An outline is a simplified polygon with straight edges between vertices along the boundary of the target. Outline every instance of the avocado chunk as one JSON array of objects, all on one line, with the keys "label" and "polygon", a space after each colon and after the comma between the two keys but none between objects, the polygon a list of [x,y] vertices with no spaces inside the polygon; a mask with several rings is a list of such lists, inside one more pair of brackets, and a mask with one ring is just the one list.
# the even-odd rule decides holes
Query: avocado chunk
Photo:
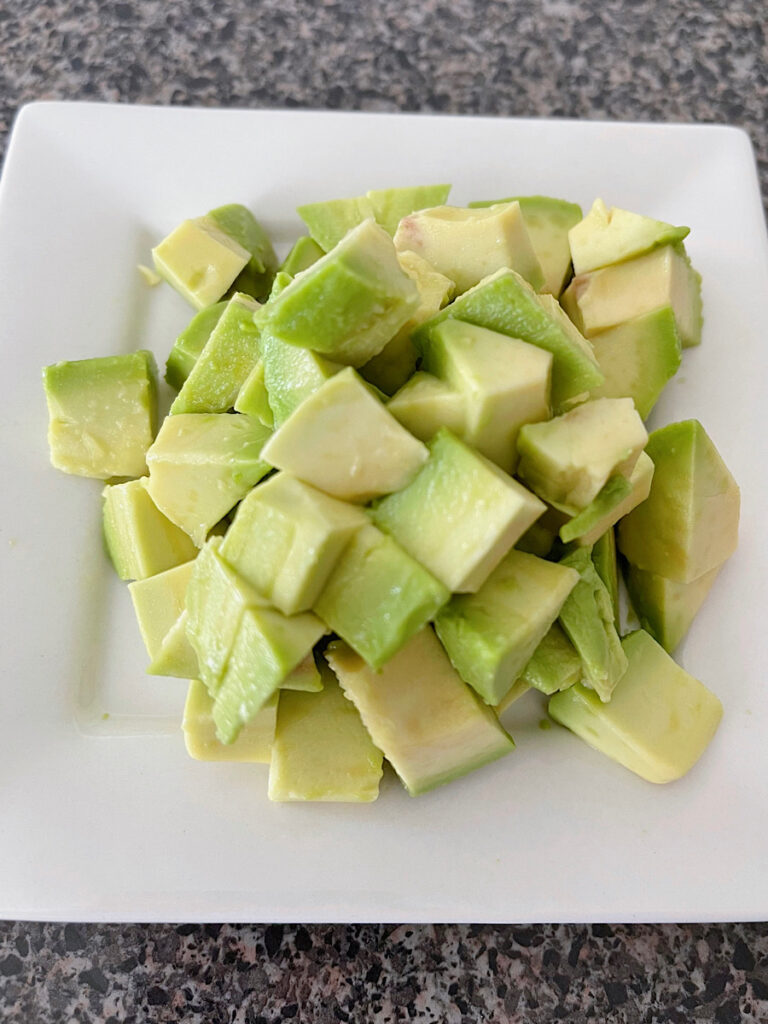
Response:
[{"label": "avocado chunk", "polygon": [[457,674],[431,627],[425,626],[377,673],[345,644],[333,641],[326,652],[326,658],[337,676],[344,692],[357,709],[373,741],[394,768],[410,795],[415,796],[467,774],[511,752],[515,748],[512,739],[501,726],[493,710],[483,705]]},{"label": "avocado chunk", "polygon": [[279,268],[279,272],[286,274],[292,278],[312,265],[325,254],[325,250],[320,247],[315,240],[308,236],[302,236],[296,241],[285,259]]},{"label": "avocado chunk", "polygon": [[353,229],[369,219],[373,219],[373,212],[370,202],[365,196],[323,201],[301,205],[296,211],[305,224],[311,237],[324,252],[329,252]]},{"label": "avocado chunk", "polygon": [[649,496],[654,470],[654,463],[645,452],[641,452],[628,478],[620,475],[611,477],[590,504],[561,527],[559,533],[560,539],[566,543],[577,539],[579,544],[587,546],[593,545],[612,526]]},{"label": "avocado chunk", "polygon": [[323,688],[323,682],[315,661],[314,655],[311,651],[285,678],[280,685],[281,690],[287,689],[304,692],[317,692]]},{"label": "avocado chunk", "polygon": [[192,680],[189,685],[184,709],[182,726],[187,753],[194,759],[204,761],[220,761],[269,764],[276,726],[278,699],[278,693],[273,695],[247,725],[242,728],[236,740],[230,744],[223,744],[218,740],[213,715],[213,701],[206,688],[199,680]]},{"label": "avocado chunk", "polygon": [[700,344],[702,326],[701,277],[693,268],[682,246],[667,245],[631,260],[575,277],[562,296],[562,306],[581,332],[589,338],[634,318],[663,308],[671,308],[683,348]]},{"label": "avocado chunk", "polygon": [[156,413],[156,369],[153,355],[144,349],[131,354],[61,362],[45,367],[43,381],[49,415],[48,440],[52,466],[68,473],[105,480],[113,477],[141,477],[146,471],[146,452],[152,442]]},{"label": "avocado chunk", "polygon": [[390,235],[394,235],[402,218],[416,211],[443,205],[446,201],[451,188],[447,183],[434,185],[404,187],[379,190],[369,190],[366,195],[376,220]]},{"label": "avocado chunk", "polygon": [[188,561],[197,555],[197,548],[188,535],[168,519],[156,506],[146,490],[146,477],[120,484],[108,485],[103,492],[103,532],[108,553],[118,575],[123,580],[141,580]]},{"label": "avocado chunk", "polygon": [[249,260],[234,282],[234,290],[260,300],[268,296],[277,265],[277,259],[271,242],[264,229],[245,206],[238,204],[229,204],[209,211],[207,217],[215,223],[218,228],[240,245],[249,253]]},{"label": "avocado chunk", "polygon": [[476,593],[469,595],[455,595],[435,619],[437,633],[459,675],[489,704],[498,706],[518,678],[539,644],[559,614],[564,602],[579,579],[578,571],[513,549],[505,557]]},{"label": "avocado chunk", "polygon": [[325,665],[323,669],[324,687],[320,693],[280,692],[277,722],[270,763],[268,796],[271,801],[371,802],[377,798],[382,771],[382,754],[374,745],[353,703],[346,698],[332,672]]},{"label": "avocado chunk", "polygon": [[261,450],[270,433],[260,422],[241,414],[196,413],[170,416],[165,419],[154,443],[146,454],[149,468],[148,493],[159,509],[174,523],[186,532],[198,546],[202,546],[209,530],[272,468],[261,457]]},{"label": "avocado chunk", "polygon": [[559,412],[575,399],[585,395],[604,381],[590,344],[575,330],[565,328],[562,320],[556,319],[556,303],[546,306],[545,296],[539,296],[514,270],[504,269],[487,278],[452,302],[414,332],[413,339],[418,348],[425,349],[434,328],[444,320],[453,319],[475,324],[537,346],[553,354],[551,402],[555,412]]},{"label": "avocado chunk", "polygon": [[220,228],[211,217],[200,217],[184,221],[152,250],[154,265],[157,272],[199,311],[220,300],[249,262],[251,255],[247,249]]},{"label": "avocado chunk", "polygon": [[648,498],[621,521],[618,534],[619,551],[636,567],[680,583],[689,583],[718,566],[730,557],[737,545],[740,502],[739,488],[705,430],[697,420],[687,420],[667,425],[651,433],[646,451],[655,464],[655,470]]},{"label": "avocado chunk", "polygon": [[387,403],[388,410],[412,435],[427,443],[443,426],[461,438],[465,432],[465,404],[463,395],[449,384],[428,373],[417,371],[395,394]]},{"label": "avocado chunk", "polygon": [[185,609],[169,630],[146,671],[151,675],[176,677],[189,680],[196,677],[199,673],[199,665],[196,654],[189,641],[186,630],[186,623],[189,616]]},{"label": "avocado chunk", "polygon": [[628,563],[625,578],[630,599],[642,627],[669,653],[673,653],[686,634],[709,593],[722,566],[717,566],[689,583],[679,583],[653,573],[641,570]]},{"label": "avocado chunk", "polygon": [[341,364],[327,359],[310,350],[289,344],[271,335],[268,329],[261,336],[261,350],[264,369],[264,383],[274,424],[277,428],[291,415],[300,404],[343,368]]},{"label": "avocado chunk", "polygon": [[676,227],[671,224],[615,207],[607,208],[603,200],[598,197],[586,217],[570,229],[568,236],[575,274],[581,274],[640,256],[656,248],[681,242],[690,232],[689,227]]},{"label": "avocado chunk", "polygon": [[349,501],[366,502],[379,495],[399,490],[408,484],[428,458],[427,448],[403,428],[353,369],[346,368],[333,376],[303,402],[279,428],[263,448],[263,456],[269,464],[290,473],[335,497]]},{"label": "avocado chunk", "polygon": [[166,362],[165,378],[168,384],[177,391],[181,389],[182,385],[189,375],[224,310],[228,304],[225,300],[204,308],[195,314],[187,326],[177,337]]},{"label": "avocado chunk", "polygon": [[602,703],[594,693],[579,684],[553,696],[549,702],[549,714],[594,748],[649,782],[664,783],[678,779],[688,772],[699,759],[713,737],[722,716],[722,703],[703,684],[680,668],[646,632],[639,630],[624,638],[621,644],[628,662],[628,667],[609,704]]},{"label": "avocado chunk", "polygon": [[369,522],[361,508],[336,500],[282,471],[252,490],[241,502],[221,546],[221,556],[272,604],[287,616],[309,610],[318,598],[342,552],[356,530]]},{"label": "avocado chunk", "polygon": [[513,202],[480,209],[440,206],[415,212],[401,219],[394,237],[395,246],[400,251],[412,251],[421,256],[439,272],[453,281],[459,294],[473,287],[489,275],[503,268],[513,268],[537,291],[544,283],[544,275],[533,248],[519,203]]},{"label": "avocado chunk", "polygon": [[579,682],[582,677],[582,662],[577,652],[560,625],[556,621],[540,642],[524,669],[520,678],[528,685],[547,695],[563,690]]},{"label": "avocado chunk", "polygon": [[592,562],[610,597],[613,611],[614,623],[618,630],[620,619],[618,566],[615,533],[613,528],[608,528],[594,543],[592,550]]},{"label": "avocado chunk", "polygon": [[253,315],[261,307],[245,294],[237,293],[230,300],[217,322],[195,364],[170,409],[171,414],[192,413],[225,413],[234,406],[242,386],[260,359],[259,334]]},{"label": "avocado chunk", "polygon": [[[179,636],[179,622],[185,614],[185,595],[194,567],[194,561],[189,561],[151,577],[135,581],[128,587],[143,640],[151,661],[148,674],[176,675],[189,678],[186,670],[191,668],[193,676],[197,674],[198,668],[196,656],[184,632]],[[180,628],[184,630],[186,617]]]},{"label": "avocado chunk", "polygon": [[372,512],[373,521],[390,535],[452,592],[473,592],[478,590],[508,551],[546,507],[521,485],[446,430],[440,430],[429,444],[430,458],[407,487],[378,501]]},{"label": "avocado chunk", "polygon": [[269,401],[269,397],[265,381],[265,369],[263,361],[260,357],[241,386],[234,404],[234,411],[252,416],[271,429],[274,425],[274,416]]},{"label": "avocado chunk", "polygon": [[539,496],[557,508],[572,515],[588,506],[596,497],[612,475],[629,475],[648,440],[648,435],[631,399],[603,399],[586,402],[548,421],[524,425],[518,434],[519,475]]},{"label": "avocado chunk", "polygon": [[515,544],[515,549],[545,558],[549,555],[557,537],[560,523],[560,513],[557,523],[553,523],[549,514],[552,510],[548,509],[540,518],[534,522]]},{"label": "avocado chunk", "polygon": [[520,427],[524,424],[548,419],[550,415],[550,391],[552,355],[543,349],[493,331],[456,320],[448,320],[436,326],[424,348],[422,368],[444,380],[463,395],[465,416],[463,439],[508,473],[513,472],[517,463],[517,438]]},{"label": "avocado chunk", "polygon": [[533,248],[544,273],[544,284],[541,290],[557,297],[561,292],[571,267],[571,254],[568,237],[569,229],[582,219],[582,207],[567,201],[546,196],[534,195],[530,196],[515,196],[497,200],[472,202],[468,204],[470,208],[484,207],[517,201],[520,206]]},{"label": "avocado chunk", "polygon": [[602,701],[609,701],[616,686],[626,669],[627,663],[615,625],[612,599],[592,562],[590,548],[580,547],[560,560],[560,564],[578,571],[580,578],[561,608],[559,622],[581,658],[585,685],[595,690]]},{"label": "avocado chunk", "polygon": [[414,634],[435,617],[438,610],[450,597],[449,591],[391,538],[372,525],[368,524],[356,531],[338,561],[313,610],[374,669],[381,668]]},{"label": "avocado chunk", "polygon": [[592,341],[595,354],[606,381],[591,391],[590,397],[632,397],[641,419],[646,420],[667,383],[677,373],[681,360],[681,343],[671,306],[642,315],[596,335]]}]

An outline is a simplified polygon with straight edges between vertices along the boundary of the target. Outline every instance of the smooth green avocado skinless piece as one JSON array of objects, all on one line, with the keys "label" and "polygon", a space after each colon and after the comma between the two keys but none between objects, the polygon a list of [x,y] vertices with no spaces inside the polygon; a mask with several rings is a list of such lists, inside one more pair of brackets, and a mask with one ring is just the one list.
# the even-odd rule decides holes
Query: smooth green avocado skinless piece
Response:
[{"label": "smooth green avocado skinless piece", "polygon": [[572,731],[587,743],[647,781],[661,783],[673,781],[685,775],[700,758],[716,731],[722,716],[722,706],[718,698],[701,683],[678,666],[661,647],[642,629],[624,638],[622,645],[628,666],[609,703],[604,705],[594,692],[579,684],[550,698],[548,709],[552,718]]},{"label": "smooth green avocado skinless piece", "polygon": [[610,597],[614,616],[614,623],[618,630],[620,619],[618,563],[614,528],[610,527],[595,541],[592,550],[592,562]]},{"label": "smooth green avocado skinless piece", "polygon": [[261,336],[261,349],[264,372],[264,384],[275,427],[282,425],[304,400],[314,393],[329,379],[344,368],[342,364],[334,362],[310,350],[286,343],[275,337],[266,328]]},{"label": "smooth green avocado skinless piece", "polygon": [[501,726],[493,710],[482,704],[470,688],[458,676],[431,627],[427,626],[416,634],[378,673],[373,670],[343,642],[335,641],[326,649],[326,658],[337,676],[344,693],[356,707],[373,741],[394,768],[411,796],[415,796],[467,774],[514,750],[513,740]]},{"label": "smooth green avocado skinless piece", "polygon": [[643,571],[627,563],[625,577],[628,594],[641,625],[668,653],[672,654],[685,636],[709,593],[722,567],[717,566],[688,583],[679,583],[650,572]]},{"label": "smooth green avocado skinless piece", "polygon": [[621,477],[612,477],[591,504],[571,520],[560,527],[559,536],[565,542],[576,539],[580,545],[589,546],[594,544],[613,526],[648,497],[653,479],[654,464],[644,450],[639,456],[627,480],[628,489],[622,483],[612,485],[612,481],[625,479]]},{"label": "smooth green avocado skinless piece", "polygon": [[269,401],[269,397],[265,381],[265,369],[263,361],[260,357],[258,361],[243,382],[234,403],[234,410],[257,419],[263,424],[270,429],[274,427],[274,416]]},{"label": "smooth green avocado skinless piece", "polygon": [[128,587],[139,627],[148,655],[153,662],[159,654],[166,638],[186,610],[185,599],[186,592],[194,567],[194,559],[150,577],[130,583]]},{"label": "smooth green avocado skinless piece", "polygon": [[376,190],[369,190],[366,195],[376,221],[391,235],[395,234],[402,218],[416,211],[445,205],[451,188],[449,184],[429,185],[405,187]]},{"label": "smooth green avocado skinless piece", "polygon": [[545,307],[531,286],[512,269],[502,269],[488,277],[456,299],[414,332],[413,340],[419,349],[424,349],[433,330],[439,323],[452,318],[475,324],[537,346],[551,352],[553,357],[551,403],[556,414],[575,398],[585,395],[604,380],[589,342],[576,333],[568,332]]},{"label": "smooth green avocado skinless piece", "polygon": [[258,300],[264,299],[269,293],[274,275],[277,268],[277,259],[269,236],[250,211],[242,205],[234,203],[222,206],[209,211],[207,215],[219,228],[248,252],[250,258],[234,282],[233,291],[242,292]]},{"label": "smooth green avocado skinless piece", "polygon": [[199,664],[197,655],[188,638],[186,628],[188,614],[185,609],[168,631],[155,655],[147,668],[147,674],[152,675],[175,677],[188,680],[195,678],[199,675]]},{"label": "smooth green avocado skinless piece", "polygon": [[314,239],[309,236],[302,236],[295,243],[279,268],[279,272],[285,273],[292,278],[312,265],[325,254],[325,250],[320,247]]},{"label": "smooth green avocado skinless piece", "polygon": [[242,728],[236,740],[230,744],[223,744],[218,740],[213,715],[213,701],[206,688],[199,680],[193,679],[189,685],[184,710],[182,725],[187,753],[194,759],[204,761],[221,761],[269,764],[272,745],[274,739],[277,715],[278,693],[274,694],[248,724]]},{"label": "smooth green avocado skinless piece", "polygon": [[251,259],[251,253],[228,234],[210,217],[200,217],[183,221],[151,251],[156,271],[196,309],[201,310],[221,299]]},{"label": "smooth green avocado skinless piece", "polygon": [[280,690],[291,690],[303,692],[317,692],[323,688],[323,681],[315,660],[314,653],[310,652],[285,678],[280,685]]},{"label": "smooth green avocado skinless piece", "polygon": [[312,239],[326,253],[333,249],[350,231],[368,219],[373,218],[373,211],[370,203],[366,197],[362,196],[304,204],[297,208],[297,213],[305,224]]},{"label": "smooth green avocado skinless piece", "polygon": [[690,232],[689,227],[676,227],[671,224],[615,207],[607,208],[602,199],[598,198],[587,215],[570,229],[568,237],[575,274],[580,274],[634,258],[661,246],[682,242]]},{"label": "smooth green avocado skinless piece", "polygon": [[429,373],[417,371],[392,397],[387,403],[388,410],[412,435],[428,443],[443,426],[459,437],[464,436],[466,419],[464,396],[449,384]]},{"label": "smooth green avocado skinless piece", "polygon": [[588,531],[594,529],[595,525],[607,519],[614,511],[629,495],[632,491],[632,485],[627,477],[617,475],[610,478],[590,503],[575,516],[560,528],[559,535],[561,540],[565,543],[578,539]]},{"label": "smooth green avocado skinless piece", "polygon": [[228,305],[228,301],[221,301],[206,307],[195,314],[187,326],[177,337],[166,362],[165,378],[167,383],[178,392],[190,373],[209,338],[221,315]]},{"label": "smooth green avocado skinless piece", "polygon": [[582,679],[582,664],[581,659],[559,623],[555,622],[539,644],[523,671],[520,678],[528,685],[547,695],[566,689]]}]

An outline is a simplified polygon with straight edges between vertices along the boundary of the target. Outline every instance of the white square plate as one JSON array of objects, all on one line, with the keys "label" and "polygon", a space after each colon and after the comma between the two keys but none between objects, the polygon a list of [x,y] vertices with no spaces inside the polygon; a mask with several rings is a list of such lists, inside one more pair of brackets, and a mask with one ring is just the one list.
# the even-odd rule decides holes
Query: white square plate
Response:
[{"label": "white square plate", "polygon": [[[244,921],[661,921],[768,919],[768,664],[766,523],[768,454],[765,429],[768,248],[753,157],[747,136],[732,128],[331,113],[219,111],[41,103],[25,109],[16,124],[0,191],[0,346],[6,381],[0,413],[2,696],[0,758],[0,916],[42,919]],[[688,248],[704,279],[706,325],[702,348],[686,352],[683,366],[654,413],[654,424],[700,416],[744,490],[740,548],[722,574],[682,649],[682,664],[722,697],[726,717],[711,747],[690,776],[666,788],[649,785],[595,753],[563,729],[539,730],[543,706],[528,696],[509,717],[518,748],[510,757],[425,797],[411,800],[389,776],[375,805],[272,805],[266,800],[266,766],[203,765],[187,758],[179,728],[185,683],[144,676],[145,659],[126,588],[116,579],[101,548],[99,483],[58,474],[48,464],[41,368],[48,363],[150,347],[162,361],[191,312],[169,288],[148,289],[136,271],[152,245],[181,219],[233,200],[251,206],[283,251],[301,231],[295,205],[384,186],[453,181],[452,201],[530,193],[560,195],[588,206],[595,197],[692,228]]]}]

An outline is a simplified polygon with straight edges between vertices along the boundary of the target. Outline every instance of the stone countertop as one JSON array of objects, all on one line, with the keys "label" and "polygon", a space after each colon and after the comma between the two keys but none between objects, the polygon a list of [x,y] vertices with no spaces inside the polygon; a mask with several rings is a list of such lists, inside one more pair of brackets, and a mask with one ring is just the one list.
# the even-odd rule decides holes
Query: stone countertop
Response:
[{"label": "stone countertop", "polygon": [[[18,106],[35,99],[82,99],[124,102],[250,107],[296,107],[732,123],[747,129],[757,150],[764,196],[768,196],[768,46],[765,5],[757,0],[667,0],[591,0],[379,1],[233,0],[19,0],[0,5],[0,155]],[[0,923],[0,1018],[9,1023],[184,1020],[188,1024],[265,1024],[285,1019],[317,1022],[422,1020],[452,1024],[552,1021],[685,1022],[768,1021],[768,924],[668,926],[311,926],[81,925]]]}]

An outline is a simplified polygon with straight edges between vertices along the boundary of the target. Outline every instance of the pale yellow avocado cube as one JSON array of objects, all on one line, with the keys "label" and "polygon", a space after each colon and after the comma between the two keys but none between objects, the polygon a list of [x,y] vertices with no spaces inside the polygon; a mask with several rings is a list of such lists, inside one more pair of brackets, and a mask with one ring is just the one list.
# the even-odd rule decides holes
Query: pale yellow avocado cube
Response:
[{"label": "pale yellow avocado cube", "polygon": [[639,456],[631,473],[627,478],[629,489],[625,496],[616,504],[593,522],[582,532],[577,533],[567,527],[577,527],[579,518],[586,515],[591,505],[560,530],[561,539],[566,542],[577,539],[580,546],[591,546],[622,518],[648,498],[654,474],[654,463],[644,450]]},{"label": "pale yellow avocado cube", "polygon": [[251,254],[231,237],[225,233],[207,216],[184,221],[151,251],[156,271],[198,310],[218,301],[232,284],[251,258]]},{"label": "pale yellow avocado cube", "polygon": [[213,701],[203,683],[198,680],[192,680],[189,685],[185,706],[182,726],[187,753],[194,759],[204,761],[216,761],[269,763],[276,725],[278,694],[274,695],[251,720],[241,730],[237,738],[231,744],[221,744],[216,735],[216,728],[212,713]]},{"label": "pale yellow avocado cube", "polygon": [[152,663],[149,670],[150,674],[170,674],[188,676],[186,671],[166,671],[181,662],[180,668],[187,664],[195,673],[197,669],[197,659],[185,633],[186,618],[185,601],[187,588],[196,562],[191,560],[185,563],[145,579],[134,581],[128,587],[144,643]]},{"label": "pale yellow avocado cube", "polygon": [[392,397],[387,404],[388,410],[412,435],[427,443],[443,426],[459,437],[464,437],[466,423],[465,402],[463,394],[446,382],[429,373],[417,371]]},{"label": "pale yellow avocado cube", "polygon": [[603,703],[595,692],[579,684],[553,696],[549,702],[549,714],[593,747],[650,782],[665,783],[680,778],[698,761],[714,735],[722,716],[722,703],[703,684],[683,670],[645,631],[640,630],[624,638],[622,645],[629,662],[628,667],[615,689],[609,703]]}]

